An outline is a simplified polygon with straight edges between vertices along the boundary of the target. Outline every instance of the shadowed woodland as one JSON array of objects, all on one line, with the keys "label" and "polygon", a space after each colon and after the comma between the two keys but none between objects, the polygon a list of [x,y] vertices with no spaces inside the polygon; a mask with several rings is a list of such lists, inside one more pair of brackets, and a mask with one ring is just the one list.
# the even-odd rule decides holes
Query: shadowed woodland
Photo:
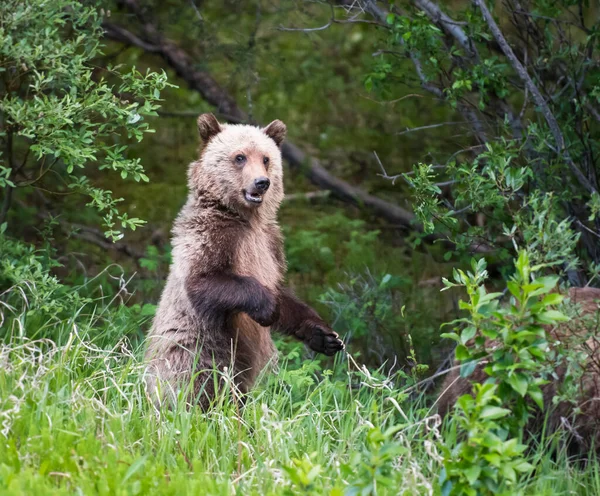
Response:
[{"label": "shadowed woodland", "polygon": [[[600,359],[597,339],[600,293],[600,147],[600,4],[586,0],[459,0],[233,1],[192,0],[99,2],[84,0],[5,0],[0,6],[0,432],[0,487],[5,494],[469,494],[599,494],[598,438],[600,430]],[[333,357],[321,356],[295,340],[276,335],[278,366],[263,374],[241,407],[232,376],[215,370],[215,379],[226,386],[209,411],[187,408],[183,399],[172,409],[157,410],[144,391],[144,345],[172,261],[171,227],[188,194],[187,166],[201,153],[197,117],[212,112],[223,123],[264,126],[279,118],[288,128],[282,147],[285,194],[279,213],[287,262],[286,285],[317,310],[343,340],[347,349]]]}]

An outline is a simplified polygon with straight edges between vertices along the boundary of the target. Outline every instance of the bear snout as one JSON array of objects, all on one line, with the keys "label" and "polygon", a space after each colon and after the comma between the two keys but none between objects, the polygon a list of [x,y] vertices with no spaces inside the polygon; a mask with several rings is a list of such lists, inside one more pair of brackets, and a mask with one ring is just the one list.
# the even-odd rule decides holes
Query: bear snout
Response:
[{"label": "bear snout", "polygon": [[270,179],[264,176],[260,176],[254,180],[254,186],[258,192],[262,193],[266,192],[269,188],[270,184]]}]

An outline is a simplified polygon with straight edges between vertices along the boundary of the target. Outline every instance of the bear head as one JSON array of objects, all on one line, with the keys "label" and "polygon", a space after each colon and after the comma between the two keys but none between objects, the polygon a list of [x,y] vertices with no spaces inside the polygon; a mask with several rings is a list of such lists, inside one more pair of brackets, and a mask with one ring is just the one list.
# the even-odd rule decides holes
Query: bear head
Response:
[{"label": "bear head", "polygon": [[286,132],[286,125],[277,119],[264,128],[247,125],[220,124],[213,114],[203,114],[198,117],[198,127],[203,146],[200,160],[191,164],[189,175],[190,189],[204,195],[211,197],[246,216],[258,215],[262,217],[274,217],[284,196],[282,160],[280,147]]}]

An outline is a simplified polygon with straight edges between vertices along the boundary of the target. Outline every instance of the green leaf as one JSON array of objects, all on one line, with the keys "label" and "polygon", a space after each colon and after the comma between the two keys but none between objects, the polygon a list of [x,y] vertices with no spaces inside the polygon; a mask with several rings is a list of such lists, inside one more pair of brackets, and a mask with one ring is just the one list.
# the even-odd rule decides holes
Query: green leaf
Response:
[{"label": "green leaf", "polygon": [[554,324],[558,322],[565,322],[571,320],[561,312],[557,310],[547,310],[547,311],[540,313],[536,315],[536,321],[543,324]]},{"label": "green leaf", "polygon": [[482,409],[481,415],[480,413],[480,418],[484,420],[494,420],[499,419],[505,417],[511,413],[511,410],[495,406],[487,406]]},{"label": "green leaf", "polygon": [[543,298],[542,303],[544,306],[557,305],[561,303],[564,299],[565,298],[561,295],[557,293],[552,293],[547,295]]},{"label": "green leaf", "polygon": [[543,395],[542,391],[540,390],[538,386],[531,386],[528,391],[528,395],[536,404],[539,408],[543,410],[544,406],[544,402]]},{"label": "green leaf", "polygon": [[477,330],[475,326],[467,326],[462,332],[460,338],[461,344],[465,344],[475,336]]},{"label": "green leaf", "polygon": [[471,357],[471,354],[467,347],[461,344],[462,345],[458,345],[455,351],[455,355],[457,360],[462,361],[467,359]]},{"label": "green leaf", "polygon": [[478,361],[476,360],[471,360],[460,365],[460,377],[464,378],[468,377],[473,373],[476,368]]},{"label": "green leaf", "polygon": [[527,473],[531,472],[534,468],[535,467],[531,464],[523,460],[513,465],[513,468],[517,471],[523,473]]},{"label": "green leaf", "polygon": [[513,281],[509,281],[508,283],[507,281],[507,287],[510,292],[513,296],[519,300],[520,300],[521,295],[520,294],[520,289],[519,284]]},{"label": "green leaf", "polygon": [[443,333],[442,332],[441,337],[446,339],[450,339],[457,342],[458,344],[460,341],[460,336],[456,333]]},{"label": "green leaf", "polygon": [[474,465],[464,470],[464,474],[468,481],[471,485],[475,484],[481,473],[481,467],[477,465]]},{"label": "green leaf", "polygon": [[514,373],[508,377],[508,382],[513,389],[521,396],[524,397],[527,392],[528,386],[528,379],[523,375],[519,373]]}]

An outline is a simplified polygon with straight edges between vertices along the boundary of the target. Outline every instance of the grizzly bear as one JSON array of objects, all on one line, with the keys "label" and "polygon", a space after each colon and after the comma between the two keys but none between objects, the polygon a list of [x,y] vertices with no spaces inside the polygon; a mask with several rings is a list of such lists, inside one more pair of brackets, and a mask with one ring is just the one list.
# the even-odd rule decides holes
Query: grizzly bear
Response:
[{"label": "grizzly bear", "polygon": [[[592,447],[600,453],[600,342],[597,335],[600,322],[600,289],[588,288],[571,288],[568,293],[570,303],[576,305],[576,309],[579,313],[571,321],[546,329],[551,347],[570,347],[582,356],[583,373],[577,385],[577,398],[575,402],[563,400],[553,405],[553,399],[559,391],[568,373],[567,363],[559,363],[552,379],[542,387],[545,412],[536,411],[530,420],[527,429],[530,435],[540,431],[545,419],[545,434],[550,434],[564,428],[569,435],[569,449],[571,453],[587,453]],[[452,367],[443,382],[437,403],[439,413],[444,416],[453,408],[458,398],[472,392],[472,383],[483,383],[488,377],[483,369],[485,365],[479,364],[469,378],[461,378],[458,367]]]},{"label": "grizzly bear", "polygon": [[219,372],[227,368],[239,392],[246,393],[251,389],[258,375],[276,355],[270,331],[278,331],[301,340],[316,352],[333,355],[345,347],[338,336],[313,309],[297,299],[283,284],[286,267],[282,236],[276,214],[284,195],[281,147],[287,127],[277,119],[263,129],[254,126],[220,124],[212,114],[202,114],[197,121],[203,149],[198,160],[188,167],[188,199],[175,221],[172,231],[172,264],[148,338],[146,357],[148,364],[146,381],[149,394],[159,405],[166,399],[172,404],[182,390],[186,404],[198,404],[204,409],[209,407],[220,386]]}]

